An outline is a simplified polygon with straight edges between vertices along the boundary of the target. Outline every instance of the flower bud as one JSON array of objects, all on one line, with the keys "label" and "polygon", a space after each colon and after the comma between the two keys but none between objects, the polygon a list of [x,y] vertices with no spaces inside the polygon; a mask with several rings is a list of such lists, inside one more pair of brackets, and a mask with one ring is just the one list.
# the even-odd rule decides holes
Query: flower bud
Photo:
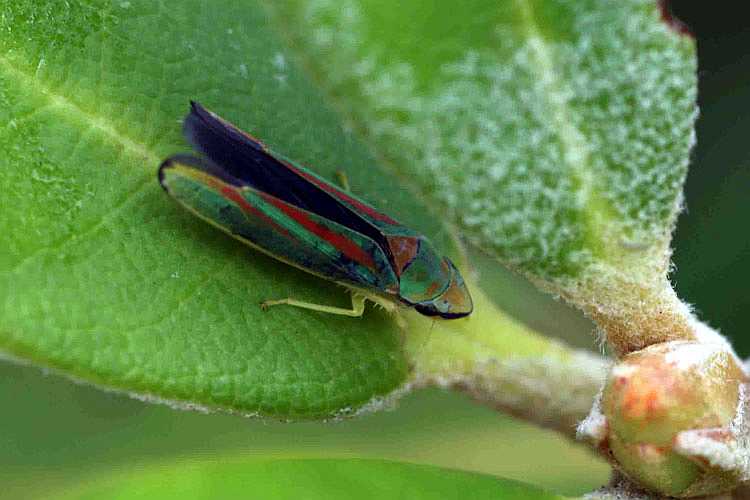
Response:
[{"label": "flower bud", "polygon": [[[716,493],[718,479],[714,476],[723,474],[697,458],[678,454],[673,447],[677,434],[687,430],[728,427],[734,418],[738,408],[739,386],[746,378],[736,358],[724,345],[689,341],[675,341],[654,345],[627,355],[613,367],[602,396],[602,410],[609,425],[608,444],[619,468],[636,482],[661,493],[673,496],[692,496],[704,493]],[[726,489],[733,487],[733,482],[729,481]]]}]

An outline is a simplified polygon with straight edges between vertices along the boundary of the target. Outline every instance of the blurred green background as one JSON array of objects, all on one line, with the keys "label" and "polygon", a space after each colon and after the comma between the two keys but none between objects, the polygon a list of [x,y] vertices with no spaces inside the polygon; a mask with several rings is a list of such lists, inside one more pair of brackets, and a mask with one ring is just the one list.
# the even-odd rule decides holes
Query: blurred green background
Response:
[{"label": "blurred green background", "polygon": [[[585,449],[548,431],[539,430],[471,402],[463,395],[436,390],[420,391],[403,399],[396,410],[340,423],[294,423],[262,422],[229,415],[207,415],[177,411],[78,385],[35,368],[2,363],[0,373],[0,498],[34,498],[115,470],[130,470],[177,457],[182,459],[219,457],[240,454],[283,457],[334,456],[379,457],[481,471],[534,483],[562,493],[581,494],[601,484],[608,478],[608,468]],[[672,11],[688,25],[698,40],[701,115],[697,129],[698,140],[686,189],[687,211],[681,216],[675,238],[674,281],[681,297],[695,305],[701,317],[731,337],[743,357],[750,353],[750,339],[746,334],[750,297],[743,285],[750,273],[750,235],[745,226],[750,207],[750,149],[746,138],[750,127],[750,27],[740,25],[742,15],[703,9],[695,2],[676,2]],[[531,290],[527,283],[500,278],[493,272],[492,281],[506,285],[494,293],[506,297],[507,309],[543,331],[563,334],[577,345],[593,347],[595,343],[585,322]]]},{"label": "blurred green background", "polygon": [[750,143],[748,139],[750,128],[750,24],[745,16],[728,4],[721,8],[711,8],[701,2],[677,1],[672,7],[673,13],[690,27],[697,40],[699,67],[699,103],[701,114],[697,124],[697,138],[686,186],[687,211],[681,215],[673,244],[675,250],[673,258],[676,268],[673,277],[679,296],[695,306],[700,317],[732,339],[741,357],[750,356],[750,337],[747,330],[750,325],[750,296],[745,286],[750,274],[750,232],[747,225],[750,212]]}]

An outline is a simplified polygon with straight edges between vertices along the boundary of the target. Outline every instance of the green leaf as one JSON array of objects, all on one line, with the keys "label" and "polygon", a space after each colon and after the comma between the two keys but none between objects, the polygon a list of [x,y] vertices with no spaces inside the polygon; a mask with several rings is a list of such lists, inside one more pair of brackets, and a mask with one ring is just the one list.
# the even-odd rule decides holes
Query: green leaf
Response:
[{"label": "green leaf", "polygon": [[371,1],[302,0],[279,4],[285,20],[298,22],[290,32],[300,33],[298,49],[309,56],[319,76],[343,102],[380,149],[421,182],[431,195],[447,205],[467,233],[506,262],[546,279],[577,277],[596,262],[611,262],[635,248],[663,245],[669,235],[686,171],[696,113],[694,48],[691,39],[676,34],[662,21],[655,1],[564,2],[557,0],[471,1],[448,12],[437,0],[408,3]]},{"label": "green leaf", "polygon": [[[363,322],[284,307],[262,314],[258,302],[287,296],[332,305],[348,304],[345,291],[247,249],[180,209],[159,190],[154,171],[163,157],[187,149],[179,130],[189,99],[199,100],[286,155],[329,177],[340,168],[348,174],[354,191],[433,239],[447,254],[458,252],[443,221],[454,218],[471,238],[500,257],[571,294],[587,274],[598,276],[626,269],[665,268],[668,237],[685,168],[694,111],[692,44],[667,30],[653,3],[473,2],[449,11],[433,0],[390,6],[375,1],[243,2],[192,0],[181,1],[25,0],[0,7],[0,169],[0,352],[103,385],[178,404],[288,417],[322,417],[354,411],[402,387],[418,364],[436,376],[471,373],[480,359],[521,355],[529,362],[550,349],[567,369],[576,358],[508,319],[474,288],[479,311],[455,330],[442,324],[436,349],[424,350],[431,322],[411,321],[406,343],[394,320],[369,307]],[[433,208],[429,209],[401,177],[415,179]],[[587,383],[582,401],[594,386]]]},{"label": "green leaf", "polygon": [[31,0],[4,3],[0,11],[0,185],[3,194],[0,230],[0,349],[10,356],[53,367],[80,379],[179,404],[229,408],[241,412],[297,417],[328,416],[356,408],[401,386],[408,373],[398,328],[384,313],[368,308],[364,322],[284,307],[262,314],[259,301],[289,296],[321,303],[346,305],[346,291],[248,249],[182,210],[160,190],[155,169],[166,155],[189,149],[180,134],[189,99],[198,99],[279,150],[327,176],[343,168],[355,191],[450,249],[447,232],[392,176],[386,175],[372,154],[346,130],[310,81],[296,69],[263,11],[253,3],[190,1],[155,3],[149,0],[112,2],[88,0],[36,2]]},{"label": "green leaf", "polygon": [[395,498],[426,499],[456,499],[473,498],[480,499],[527,500],[559,499],[564,498],[514,481],[485,475],[414,464],[372,460],[338,460],[290,459],[267,461],[229,459],[224,461],[185,463],[99,479],[55,498],[95,499],[104,498],[148,498],[171,499],[233,498],[291,499],[295,498],[316,499],[391,499]]},{"label": "green leaf", "polygon": [[[634,330],[633,318],[648,315],[637,308],[677,309],[665,278],[669,262],[669,244],[686,174],[696,114],[696,66],[694,42],[662,21],[657,0],[564,1],[560,0],[472,0],[447,10],[439,0],[412,2],[363,0],[300,0],[274,4],[278,23],[286,28],[297,50],[366,137],[399,169],[407,172],[442,206],[467,237],[504,262],[524,272],[545,287],[587,308],[606,328],[607,320]],[[668,330],[655,319],[650,328]]]}]

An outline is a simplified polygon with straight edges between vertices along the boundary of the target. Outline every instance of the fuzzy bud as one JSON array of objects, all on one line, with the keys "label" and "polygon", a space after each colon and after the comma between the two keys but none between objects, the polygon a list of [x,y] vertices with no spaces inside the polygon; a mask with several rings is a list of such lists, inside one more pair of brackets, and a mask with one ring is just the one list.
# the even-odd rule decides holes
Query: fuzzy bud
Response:
[{"label": "fuzzy bud", "polygon": [[674,341],[654,345],[627,355],[613,367],[602,395],[601,409],[606,419],[608,430],[607,443],[618,468],[637,483],[667,495],[684,497],[716,492],[722,489],[730,489],[736,485],[727,474],[703,460],[677,452],[674,447],[679,432],[703,429],[728,428],[738,410],[740,384],[745,381],[745,375],[735,356],[721,344],[702,343],[689,341]]}]

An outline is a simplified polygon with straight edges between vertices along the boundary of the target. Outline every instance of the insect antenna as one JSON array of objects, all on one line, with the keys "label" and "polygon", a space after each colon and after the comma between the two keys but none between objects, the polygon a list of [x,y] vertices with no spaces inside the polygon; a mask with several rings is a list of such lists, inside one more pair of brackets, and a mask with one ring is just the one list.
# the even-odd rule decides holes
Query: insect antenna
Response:
[{"label": "insect antenna", "polygon": [[421,342],[417,352],[422,353],[430,341],[432,336],[433,331],[437,320],[436,318],[432,318],[431,321],[430,328],[427,335],[424,338]]}]

